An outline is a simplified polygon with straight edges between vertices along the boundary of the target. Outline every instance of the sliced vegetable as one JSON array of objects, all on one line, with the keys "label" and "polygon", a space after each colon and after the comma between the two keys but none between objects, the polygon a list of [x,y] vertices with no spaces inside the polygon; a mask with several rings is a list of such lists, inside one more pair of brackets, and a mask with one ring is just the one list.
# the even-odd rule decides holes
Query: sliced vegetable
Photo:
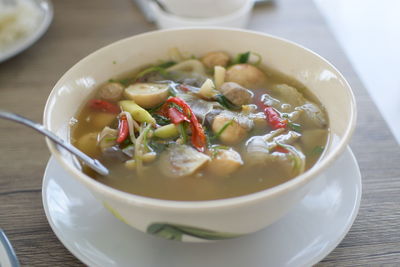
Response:
[{"label": "sliced vegetable", "polygon": [[144,124],[142,124],[140,133],[138,137],[135,141],[135,147],[134,145],[135,150],[134,159],[136,163],[136,172],[139,177],[142,177],[144,173],[143,165],[143,161],[142,157],[145,153],[144,148],[145,150],[144,143],[144,139],[146,135],[146,139],[151,126],[150,124],[144,127]]},{"label": "sliced vegetable", "polygon": [[128,112],[132,115],[133,119],[139,122],[145,122],[149,123],[154,124],[156,123],[155,119],[150,115],[150,113],[141,107],[133,101],[129,100],[124,100],[119,102],[119,104],[123,110]]},{"label": "sliced vegetable", "polygon": [[174,138],[179,136],[179,132],[176,125],[174,124],[170,124],[163,126],[155,130],[154,133],[155,136],[163,139],[167,139]]},{"label": "sliced vegetable", "polygon": [[201,152],[205,151],[206,145],[206,139],[203,128],[197,119],[190,107],[183,99],[176,97],[171,97],[173,98],[169,98],[166,102],[168,104],[175,104],[181,108],[182,110],[182,114],[186,116],[190,121],[191,132],[192,132],[191,140],[194,147]]},{"label": "sliced vegetable", "polygon": [[114,104],[111,103],[107,101],[99,99],[93,99],[89,101],[89,107],[94,110],[106,112],[118,114],[120,112],[120,108]]},{"label": "sliced vegetable", "polygon": [[127,115],[122,115],[119,120],[118,136],[116,141],[119,145],[120,144],[126,140],[129,135],[129,127],[128,122],[126,116]]},{"label": "sliced vegetable", "polygon": [[106,126],[101,132],[98,137],[98,144],[101,150],[103,151],[103,150],[113,146],[116,144],[116,140],[118,135],[118,130],[110,128],[111,127]]},{"label": "sliced vegetable", "polygon": [[124,90],[124,96],[134,101],[140,106],[144,108],[152,108],[157,106],[163,103],[167,98],[169,94],[169,84],[153,83],[136,83],[131,85]]},{"label": "sliced vegetable", "polygon": [[207,79],[202,85],[198,93],[201,97],[208,99],[213,97],[213,96],[217,94],[216,89],[215,91],[215,86],[212,80],[211,79]]},{"label": "sliced vegetable", "polygon": [[274,108],[270,107],[266,107],[264,110],[268,123],[272,128],[273,129],[286,128],[287,126],[288,121],[284,119],[281,118],[279,114]]},{"label": "sliced vegetable", "polygon": [[224,83],[225,79],[226,69],[223,67],[219,66],[215,66],[214,69],[214,76],[215,88],[219,90],[222,84]]},{"label": "sliced vegetable", "polygon": [[138,132],[140,128],[140,127],[136,121],[134,120],[133,119],[130,113],[126,111],[122,112],[126,117],[128,123],[129,135],[130,139],[132,143],[135,143],[135,138],[136,140],[135,133],[135,128]]},{"label": "sliced vegetable", "polygon": [[169,72],[178,71],[184,72],[195,73],[202,75],[205,75],[205,69],[203,65],[199,60],[193,59],[189,59],[176,64],[176,65],[173,66],[166,69],[168,73]]}]

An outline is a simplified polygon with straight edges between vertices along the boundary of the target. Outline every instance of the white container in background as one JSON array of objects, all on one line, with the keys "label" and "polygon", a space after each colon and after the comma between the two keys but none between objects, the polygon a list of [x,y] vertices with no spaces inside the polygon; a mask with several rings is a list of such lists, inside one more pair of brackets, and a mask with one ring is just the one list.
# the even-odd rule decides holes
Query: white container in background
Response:
[{"label": "white container in background", "polygon": [[165,8],[168,12],[178,16],[197,18],[201,18],[222,16],[227,15],[234,12],[243,6],[244,0],[158,0]]},{"label": "white container in background", "polygon": [[[154,1],[149,2],[150,8],[153,13],[157,26],[161,29],[166,29],[179,27],[212,26],[230,27],[237,28],[246,28],[249,20],[252,9],[254,4],[254,0],[244,0],[240,1],[242,5],[231,13],[224,15],[220,15],[213,17],[202,18],[196,17],[178,16],[161,9]],[[219,0],[215,0],[218,2],[224,2]],[[182,3],[186,3],[186,1],[181,1]],[[208,3],[208,0],[204,1]]]}]

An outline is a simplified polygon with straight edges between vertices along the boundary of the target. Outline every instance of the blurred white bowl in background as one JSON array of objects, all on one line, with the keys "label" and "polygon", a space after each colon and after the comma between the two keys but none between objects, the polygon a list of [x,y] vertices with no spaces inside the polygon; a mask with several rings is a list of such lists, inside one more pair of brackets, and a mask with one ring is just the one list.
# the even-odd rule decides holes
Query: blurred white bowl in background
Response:
[{"label": "blurred white bowl in background", "polygon": [[[157,26],[161,29],[166,29],[179,27],[212,26],[230,27],[239,28],[246,28],[249,20],[252,9],[254,4],[254,0],[241,0],[242,5],[237,9],[231,13],[225,15],[221,15],[213,17],[201,18],[196,17],[180,16],[169,13],[163,9],[153,1],[149,2],[150,8],[154,15],[156,22]],[[218,0],[214,0],[217,2],[222,2],[224,1]],[[186,3],[186,1],[181,1],[182,3]],[[204,1],[208,3],[208,0]]]},{"label": "blurred white bowl in background", "polygon": [[244,5],[243,4],[247,1],[240,0],[158,0],[165,8],[168,12],[178,16],[198,18],[214,17],[227,15],[234,12]]}]

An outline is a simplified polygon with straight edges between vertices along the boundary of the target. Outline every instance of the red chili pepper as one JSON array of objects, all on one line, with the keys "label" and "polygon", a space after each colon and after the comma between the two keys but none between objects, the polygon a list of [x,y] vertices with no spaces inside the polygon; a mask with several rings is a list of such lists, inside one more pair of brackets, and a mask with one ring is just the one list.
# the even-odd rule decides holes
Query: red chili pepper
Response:
[{"label": "red chili pepper", "polygon": [[129,134],[129,125],[127,119],[125,115],[122,115],[120,118],[119,123],[119,127],[118,136],[116,141],[119,145],[120,144],[126,140]]},{"label": "red chili pepper", "polygon": [[180,85],[179,88],[184,91],[186,92],[190,91],[190,88],[189,87],[184,85]]},{"label": "red chili pepper", "polygon": [[286,128],[288,122],[280,117],[279,113],[273,108],[271,107],[266,107],[264,110],[265,115],[266,113],[268,123],[273,129]]},{"label": "red chili pepper", "polygon": [[89,101],[89,107],[95,110],[106,112],[114,113],[117,114],[120,112],[120,108],[116,105],[106,101],[98,99],[93,99]]},{"label": "red chili pepper", "polygon": [[[171,108],[173,109],[182,114],[187,119],[189,119],[192,133],[191,139],[193,146],[199,151],[203,153],[206,147],[206,137],[203,129],[201,125],[198,121],[196,117],[190,107],[185,101],[180,98],[176,97],[172,97],[167,100],[166,103],[174,103],[179,106],[182,110],[182,112],[175,108]],[[173,118],[170,117],[170,118],[173,122]],[[171,107],[168,111],[169,112]]]},{"label": "red chili pepper", "polygon": [[284,153],[288,153],[289,151],[283,147],[279,146],[276,146],[274,150],[274,151]]},{"label": "red chili pepper", "polygon": [[175,108],[169,108],[168,111],[168,116],[174,124],[178,124],[184,121],[190,122],[190,120],[183,114]]}]

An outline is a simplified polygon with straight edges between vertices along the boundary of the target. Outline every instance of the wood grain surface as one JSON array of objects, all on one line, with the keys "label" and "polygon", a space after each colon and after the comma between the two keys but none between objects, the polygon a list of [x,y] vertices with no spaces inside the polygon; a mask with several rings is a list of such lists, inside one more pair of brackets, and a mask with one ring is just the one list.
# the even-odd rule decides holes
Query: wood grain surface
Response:
[{"label": "wood grain surface", "polygon": [[[358,109],[358,125],[351,146],[358,160],[363,178],[363,196],[359,214],[352,228],[341,244],[317,266],[396,266],[400,265],[400,150],[383,119],[317,10],[311,0],[277,0],[275,4],[257,7],[251,20],[249,28],[287,38],[303,45],[317,52],[329,60],[341,71],[351,84],[357,97]],[[83,57],[101,47],[119,39],[154,29],[154,25],[147,23],[131,0],[67,0],[54,0],[55,15],[54,21],[43,38],[25,52],[5,62],[0,64],[0,108],[18,113],[37,121],[41,121],[44,105],[51,88],[66,70]],[[41,183],[44,169],[49,157],[43,138],[32,131],[6,121],[0,121],[0,226],[9,237],[23,266],[81,266],[80,262],[69,253],[57,239],[51,230],[44,215],[41,199]]]}]

